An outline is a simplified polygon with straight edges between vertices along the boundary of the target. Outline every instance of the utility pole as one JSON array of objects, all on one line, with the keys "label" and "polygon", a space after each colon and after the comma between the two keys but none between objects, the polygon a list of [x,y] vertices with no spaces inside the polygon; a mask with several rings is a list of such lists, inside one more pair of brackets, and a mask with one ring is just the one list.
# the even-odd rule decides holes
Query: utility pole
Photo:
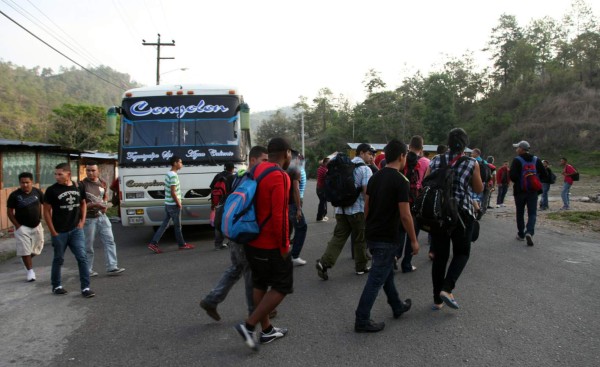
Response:
[{"label": "utility pole", "polygon": [[301,145],[302,155],[305,156],[305,144],[304,119],[304,110],[302,110],[301,115]]},{"label": "utility pole", "polygon": [[162,43],[160,42],[161,36],[162,35],[158,34],[158,39],[156,43],[151,43],[147,42],[144,40],[142,40],[144,46],[157,46],[157,57],[156,78],[156,85],[159,85],[160,81],[160,60],[163,59],[174,59],[174,57],[161,57],[160,54],[160,47],[163,46],[175,46],[175,42],[173,39],[171,43]]}]

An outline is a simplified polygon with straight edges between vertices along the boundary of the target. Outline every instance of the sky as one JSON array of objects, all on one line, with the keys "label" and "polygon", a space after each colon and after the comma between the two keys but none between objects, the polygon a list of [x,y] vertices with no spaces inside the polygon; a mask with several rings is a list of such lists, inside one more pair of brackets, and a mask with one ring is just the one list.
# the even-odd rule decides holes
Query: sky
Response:
[{"label": "sky", "polygon": [[[356,1],[352,0],[252,1],[236,0],[220,1],[188,0],[0,0],[0,10],[33,33],[85,67],[105,65],[131,76],[133,80],[144,85],[156,85],[156,46],[142,46],[142,40],[155,43],[159,32],[163,43],[175,40],[176,46],[161,47],[161,56],[175,58],[160,61],[161,84],[204,83],[236,86],[254,112],[270,110],[293,105],[304,95],[311,102],[321,88],[329,88],[336,96],[342,94],[355,104],[365,99],[363,80],[370,69],[377,70],[390,89],[400,86],[403,79],[420,70],[423,74],[436,70],[450,57],[459,57],[469,51],[473,51],[478,65],[487,66],[490,56],[483,51],[501,14],[515,15],[520,27],[547,16],[559,20],[571,9],[571,0],[421,0],[412,2],[387,0]],[[27,67],[51,67],[55,71],[76,65],[57,53],[0,14],[0,60]],[[600,13],[600,0],[586,0],[597,17]]]}]

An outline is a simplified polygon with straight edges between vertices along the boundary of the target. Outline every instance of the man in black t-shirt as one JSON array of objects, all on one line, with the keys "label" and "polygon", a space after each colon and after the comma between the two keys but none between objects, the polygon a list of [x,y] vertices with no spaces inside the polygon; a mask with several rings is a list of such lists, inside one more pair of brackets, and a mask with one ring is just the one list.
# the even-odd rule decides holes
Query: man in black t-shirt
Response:
[{"label": "man in black t-shirt", "polygon": [[294,233],[292,244],[292,248],[290,252],[294,266],[301,266],[306,264],[306,261],[300,257],[300,253],[303,247],[307,233],[307,225],[302,208],[302,201],[299,188],[300,186],[301,176],[299,154],[296,150],[292,150],[292,162],[287,171],[291,181],[289,201],[290,239],[293,231]]},{"label": "man in black t-shirt", "polygon": [[52,236],[52,244],[54,248],[54,256],[52,264],[51,275],[52,292],[60,296],[68,292],[62,287],[61,276],[61,268],[64,262],[64,254],[67,247],[69,247],[77,260],[82,294],[86,299],[96,295],[89,287],[90,283],[89,268],[86,255],[85,240],[83,229],[86,217],[86,194],[83,185],[71,181],[71,170],[68,163],[62,163],[56,166],[54,175],[57,182],[46,189],[44,205],[44,218]]},{"label": "man in black t-shirt", "polygon": [[33,175],[27,171],[19,174],[19,180],[20,188],[11,193],[7,201],[7,214],[9,219],[15,227],[16,250],[17,256],[21,256],[27,271],[27,281],[31,282],[36,280],[36,276],[32,264],[32,257],[41,254],[44,243],[44,232],[41,223],[41,206],[43,202],[43,195],[41,191],[33,186]]},{"label": "man in black t-shirt", "polygon": [[365,197],[366,235],[367,246],[372,254],[372,265],[357,308],[355,314],[355,332],[377,332],[382,330],[385,326],[384,322],[378,323],[370,319],[370,311],[382,286],[387,297],[387,303],[391,306],[394,318],[398,318],[411,307],[411,299],[401,301],[394,283],[394,265],[395,257],[401,242],[401,236],[399,229],[401,222],[409,237],[414,256],[418,253],[419,245],[416,237],[409,204],[409,180],[400,173],[406,162],[407,146],[396,139],[392,139],[384,149],[387,162],[385,167],[377,173],[369,180]]}]

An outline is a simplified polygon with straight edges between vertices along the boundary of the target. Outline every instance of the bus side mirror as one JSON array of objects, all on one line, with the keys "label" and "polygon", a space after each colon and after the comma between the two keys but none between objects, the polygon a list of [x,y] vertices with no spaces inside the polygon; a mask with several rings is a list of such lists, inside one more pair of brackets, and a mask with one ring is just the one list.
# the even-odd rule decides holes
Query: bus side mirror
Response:
[{"label": "bus side mirror", "polygon": [[117,107],[112,106],[108,110],[106,116],[106,133],[109,135],[116,135],[117,117]]},{"label": "bus side mirror", "polygon": [[240,106],[240,117],[241,121],[240,126],[242,130],[250,130],[250,109],[248,104],[244,103],[243,102]]}]

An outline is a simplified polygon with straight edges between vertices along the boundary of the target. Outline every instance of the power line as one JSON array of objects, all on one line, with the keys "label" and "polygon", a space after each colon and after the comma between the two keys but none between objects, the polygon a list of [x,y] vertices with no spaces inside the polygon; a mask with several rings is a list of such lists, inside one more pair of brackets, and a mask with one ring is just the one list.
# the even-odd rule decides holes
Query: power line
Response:
[{"label": "power line", "polygon": [[[46,18],[75,43],[72,48],[69,41],[62,37],[38,18],[27,10],[12,0],[1,0],[25,18],[45,32],[80,57],[86,60],[90,64],[97,69],[96,71],[108,79],[115,80],[120,84],[122,89],[127,89],[127,83],[120,79],[110,75],[97,67],[92,59],[96,59],[88,52],[54,22],[39,8],[29,0],[27,0],[34,8]],[[89,56],[82,54],[86,52]],[[96,60],[96,62],[102,63]],[[76,49],[78,46],[79,50]],[[10,4],[11,2],[14,6]]]},{"label": "power line", "polygon": [[107,83],[121,90],[123,89],[122,87],[97,74],[83,66],[69,57],[36,35],[23,26],[6,14],[0,9],[0,14],[1,14],[21,28],[47,46],[64,57],[78,66],[82,69],[102,80]]}]

